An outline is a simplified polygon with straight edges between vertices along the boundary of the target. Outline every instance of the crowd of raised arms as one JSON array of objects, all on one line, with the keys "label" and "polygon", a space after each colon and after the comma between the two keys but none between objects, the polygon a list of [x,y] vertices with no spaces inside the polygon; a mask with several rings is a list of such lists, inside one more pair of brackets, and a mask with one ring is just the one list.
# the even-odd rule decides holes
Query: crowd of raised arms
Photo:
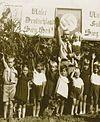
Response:
[{"label": "crowd of raised arms", "polygon": [[8,55],[6,59],[5,60],[5,56],[2,52],[2,60],[4,67],[3,76],[3,97],[4,107],[3,111],[4,119],[7,119],[8,116],[13,118],[14,112],[18,112],[16,116],[20,119],[20,118],[24,118],[26,114],[27,104],[28,103],[32,105],[32,113],[33,117],[37,117],[42,116],[45,111],[47,111],[52,110],[51,115],[60,116],[64,114],[69,113],[72,115],[88,114],[89,112],[98,114],[99,108],[100,85],[100,64],[97,57],[95,53],[91,53],[87,52],[83,53],[81,51],[81,35],[79,32],[75,32],[72,37],[73,42],[70,42],[70,33],[68,30],[64,30],[62,37],[61,34],[60,29],[58,26],[59,54],[57,57],[57,61],[51,58],[45,63],[44,64],[41,60],[37,60],[34,64],[34,60],[33,63],[33,68],[30,75],[30,73],[29,68],[27,64],[23,64],[20,73],[15,69],[14,65],[15,61],[14,61],[16,57],[11,56],[13,55]]}]

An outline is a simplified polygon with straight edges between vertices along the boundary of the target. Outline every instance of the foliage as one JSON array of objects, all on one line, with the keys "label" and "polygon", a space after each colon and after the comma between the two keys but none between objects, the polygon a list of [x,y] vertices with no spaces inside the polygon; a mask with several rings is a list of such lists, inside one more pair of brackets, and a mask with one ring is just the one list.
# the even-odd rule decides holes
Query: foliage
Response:
[{"label": "foliage", "polygon": [[32,64],[32,60],[30,59],[34,59],[35,62],[37,62],[37,60],[41,60],[45,62],[50,58],[53,57],[57,57],[58,49],[57,41],[54,39],[42,38],[38,36],[35,36],[31,37],[27,35],[23,34],[22,34],[15,32],[15,28],[16,28],[18,23],[14,21],[13,21],[11,17],[9,19],[8,17],[10,14],[10,10],[8,7],[5,12],[2,13],[2,17],[0,19],[0,27],[1,25],[0,34],[0,52],[2,52],[6,55],[14,55],[16,57],[17,61],[17,63],[26,63],[30,64],[30,61]]}]

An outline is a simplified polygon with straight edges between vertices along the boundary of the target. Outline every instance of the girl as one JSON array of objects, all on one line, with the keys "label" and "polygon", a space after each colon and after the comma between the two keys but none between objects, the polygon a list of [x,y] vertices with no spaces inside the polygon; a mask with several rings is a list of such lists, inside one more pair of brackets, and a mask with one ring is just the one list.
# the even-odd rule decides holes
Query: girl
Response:
[{"label": "girl", "polygon": [[81,99],[83,94],[84,86],[83,80],[80,78],[80,72],[79,68],[76,68],[74,72],[71,74],[71,77],[73,85],[72,91],[73,89],[72,94],[73,102],[71,111],[71,115],[74,115],[74,108],[75,110],[75,114],[78,115],[78,106],[80,101],[80,114],[82,114],[82,100]]},{"label": "girl", "polygon": [[73,36],[72,38],[73,40],[72,46],[73,58],[73,62],[77,68],[79,66],[79,62],[82,56],[81,53],[81,39],[80,41],[81,36],[80,32],[76,32]]},{"label": "girl", "polygon": [[46,76],[47,80],[46,84],[44,97],[43,101],[43,105],[41,111],[42,114],[47,108],[48,110],[48,107],[52,100],[52,103],[54,101],[55,91],[56,86],[58,78],[58,65],[56,61],[54,60],[49,60],[47,64],[46,71]]},{"label": "girl", "polygon": [[64,109],[65,100],[68,98],[68,84],[69,82],[67,76],[67,69],[66,65],[62,65],[60,69],[60,74],[57,84],[56,88],[57,98],[57,107],[56,112],[57,116],[58,116],[60,112],[61,117],[62,116]]},{"label": "girl", "polygon": [[33,91],[33,103],[34,101],[33,106],[33,117],[39,117],[40,111],[40,105],[42,96],[44,96],[44,91],[46,80],[46,78],[45,73],[43,68],[43,64],[39,62],[39,63],[36,64],[36,67],[33,72],[33,77],[32,81],[33,83],[32,87]]},{"label": "girl", "polygon": [[86,109],[87,105],[87,100],[89,97],[90,83],[90,70],[89,65],[90,67],[89,62],[89,60],[85,59],[84,61],[84,65],[81,73],[81,78],[82,78],[84,83],[84,87],[83,100],[83,114],[86,114],[86,111],[87,107]]},{"label": "girl", "polygon": [[98,113],[98,108],[99,98],[100,92],[99,94],[100,88],[100,75],[98,75],[99,69],[98,62],[95,62],[94,64],[94,60],[96,56],[94,55],[96,54],[92,54],[92,58],[91,67],[91,104],[90,109],[92,113],[93,111],[93,103],[94,101],[95,113],[99,114]]},{"label": "girl", "polygon": [[21,114],[23,119],[25,117],[26,109],[26,104],[28,96],[28,84],[29,80],[28,67],[25,65],[23,68],[21,76],[19,77],[19,81],[17,85],[17,88],[16,92],[15,97],[18,102],[18,107],[19,105],[18,112],[18,118],[21,118]]}]

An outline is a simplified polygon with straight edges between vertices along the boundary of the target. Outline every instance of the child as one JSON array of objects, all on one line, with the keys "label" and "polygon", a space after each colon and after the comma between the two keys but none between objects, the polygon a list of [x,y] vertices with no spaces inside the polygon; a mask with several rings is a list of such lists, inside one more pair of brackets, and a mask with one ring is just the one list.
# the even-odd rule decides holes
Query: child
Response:
[{"label": "child", "polygon": [[82,78],[84,83],[84,87],[83,100],[83,114],[86,114],[86,109],[87,103],[86,105],[87,101],[88,96],[89,97],[90,83],[90,71],[89,64],[89,60],[85,59],[84,62],[85,60],[84,64],[81,74],[81,78]]},{"label": "child", "polygon": [[91,104],[90,109],[92,113],[93,109],[93,103],[94,101],[95,113],[98,114],[98,106],[99,98],[100,92],[99,94],[100,90],[100,75],[98,75],[99,68],[98,70],[99,66],[98,68],[98,62],[95,62],[94,64],[94,60],[96,56],[94,55],[96,54],[92,54],[92,58],[91,67]]},{"label": "child", "polygon": [[17,80],[17,78],[18,74],[16,68],[15,70],[14,65],[15,61],[14,63],[14,57],[13,56],[9,56],[7,62],[7,64],[4,57],[4,56],[3,54],[3,58],[2,58],[5,69],[4,70],[3,77],[4,81],[3,90],[3,95],[4,109],[4,119],[8,118],[7,117],[8,111],[8,105],[10,109],[9,112],[9,117],[11,117],[12,119],[13,115],[13,102],[16,90],[16,86],[18,78]]},{"label": "child", "polygon": [[44,91],[46,80],[45,72],[43,71],[44,69],[43,68],[43,64],[39,62],[36,64],[36,67],[33,72],[33,77],[32,81],[33,83],[32,87],[33,91],[33,103],[34,101],[33,110],[33,117],[39,117],[40,109],[40,107],[41,97],[44,96]]},{"label": "child", "polygon": [[61,117],[63,114],[65,101],[68,97],[68,84],[69,82],[67,76],[67,69],[66,65],[62,65],[60,69],[60,74],[57,84],[56,88],[57,98],[57,105],[56,114],[58,117],[60,111],[60,113]]},{"label": "child", "polygon": [[19,80],[17,86],[15,97],[18,102],[18,107],[19,105],[18,112],[18,116],[19,120],[21,118],[21,114],[23,119],[25,117],[26,109],[26,104],[28,96],[28,83],[30,79],[29,78],[29,71],[27,66],[24,66],[22,70],[22,73],[20,77],[19,76]]},{"label": "child", "polygon": [[77,68],[79,66],[79,62],[81,58],[81,43],[80,36],[81,36],[79,32],[75,32],[75,34],[73,36],[72,51],[73,53],[73,61],[75,64]]},{"label": "child", "polygon": [[54,60],[52,60],[50,59],[47,64],[46,71],[46,76],[47,80],[45,88],[45,92],[43,101],[43,105],[41,111],[42,114],[46,108],[47,110],[48,108],[50,103],[54,101],[55,91],[56,86],[58,78],[58,65],[56,61]]},{"label": "child", "polygon": [[74,115],[74,108],[75,110],[75,115],[78,115],[78,111],[79,101],[80,103],[80,114],[82,114],[82,99],[81,101],[82,97],[84,88],[84,84],[82,79],[80,77],[80,70],[81,69],[77,68],[75,70],[71,75],[72,82],[73,84],[73,89],[72,87],[73,93],[72,91],[73,102],[71,111],[71,115]]}]

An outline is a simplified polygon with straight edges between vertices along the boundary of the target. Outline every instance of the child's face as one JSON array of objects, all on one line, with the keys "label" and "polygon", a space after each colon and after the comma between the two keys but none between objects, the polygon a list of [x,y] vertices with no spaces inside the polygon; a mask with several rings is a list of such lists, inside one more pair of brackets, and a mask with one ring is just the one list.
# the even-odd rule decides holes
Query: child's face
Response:
[{"label": "child's face", "polygon": [[11,57],[8,61],[8,65],[11,69],[14,65],[14,59],[12,58]]},{"label": "child's face", "polygon": [[89,65],[84,65],[84,69],[87,70],[89,67]]},{"label": "child's face", "polygon": [[40,64],[37,64],[36,69],[40,74],[41,72],[43,68],[44,67]]},{"label": "child's face", "polygon": [[28,74],[28,69],[29,68],[25,67],[23,69],[23,74],[26,75]]},{"label": "child's face", "polygon": [[61,74],[63,76],[67,76],[67,72],[66,69],[62,69]]},{"label": "child's face", "polygon": [[74,74],[76,78],[79,78],[80,74],[80,71],[78,70],[74,72],[76,73]]},{"label": "child's face", "polygon": [[94,69],[94,73],[98,73],[99,70],[97,66],[95,66]]}]

